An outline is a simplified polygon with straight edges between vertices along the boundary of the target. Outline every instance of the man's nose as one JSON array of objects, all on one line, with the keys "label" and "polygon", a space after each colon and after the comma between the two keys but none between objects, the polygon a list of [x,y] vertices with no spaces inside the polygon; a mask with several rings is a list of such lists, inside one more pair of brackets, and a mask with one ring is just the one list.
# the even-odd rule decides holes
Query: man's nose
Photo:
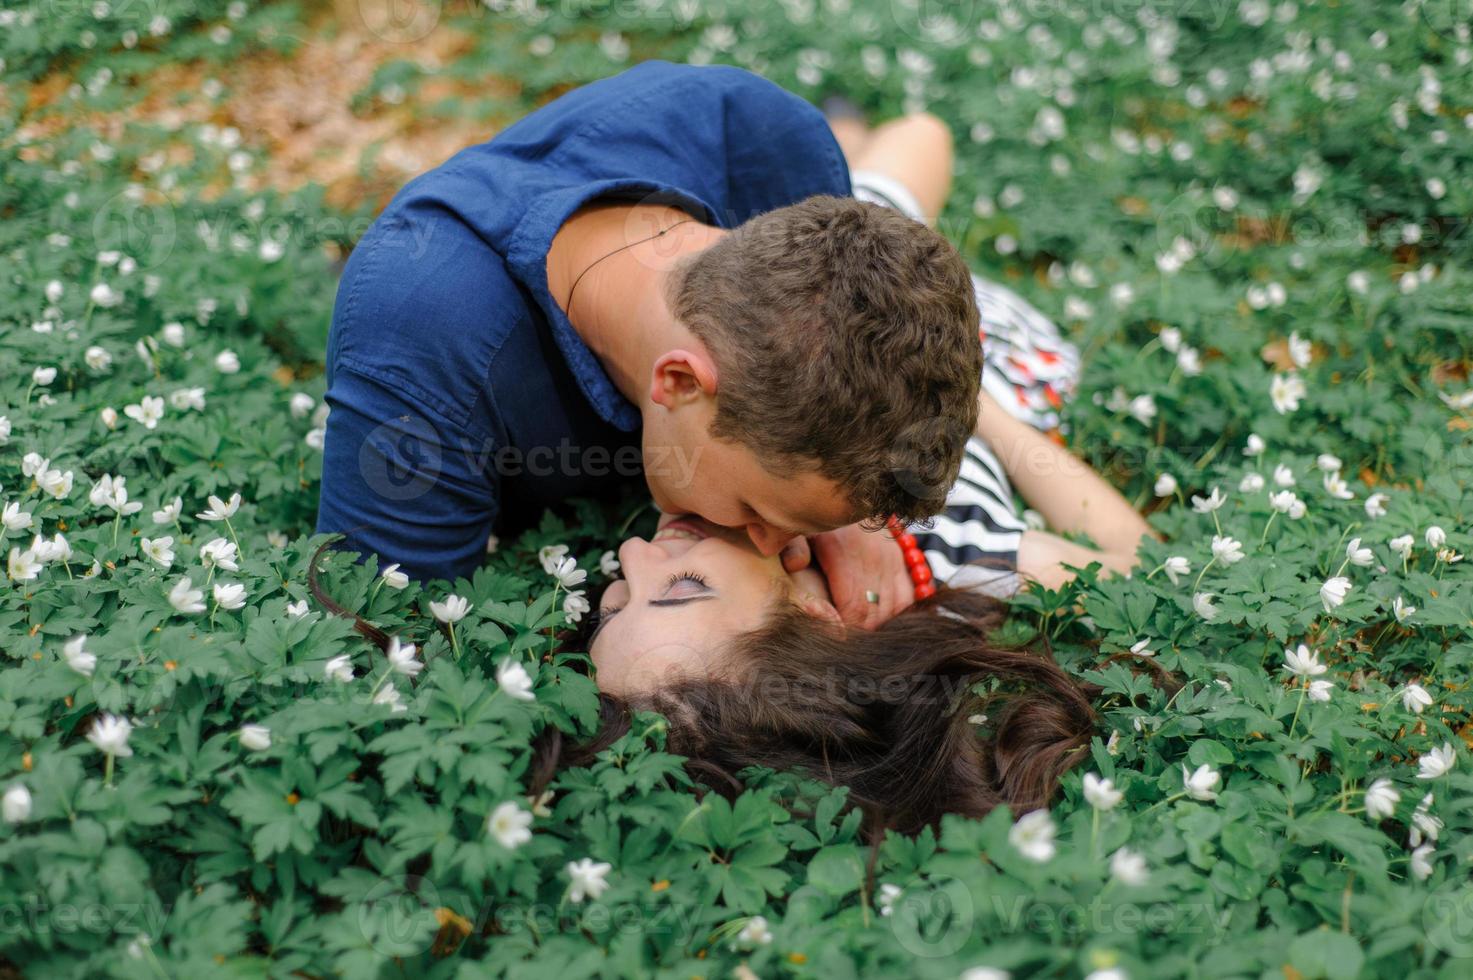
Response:
[{"label": "man's nose", "polygon": [[747,531],[754,545],[762,556],[767,557],[778,555],[792,538],[787,534],[762,523],[752,523],[747,525]]}]

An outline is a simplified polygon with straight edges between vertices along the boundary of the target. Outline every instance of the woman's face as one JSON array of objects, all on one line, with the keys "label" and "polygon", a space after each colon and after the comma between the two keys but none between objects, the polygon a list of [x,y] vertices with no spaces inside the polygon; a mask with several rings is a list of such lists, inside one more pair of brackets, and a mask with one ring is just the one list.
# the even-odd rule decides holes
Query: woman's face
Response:
[{"label": "woman's face", "polygon": [[663,515],[652,539],[630,538],[618,550],[623,577],[609,585],[600,601],[601,621],[589,647],[599,687],[605,692],[624,697],[650,692],[679,679],[702,679],[721,675],[720,653],[732,638],[760,628],[777,602],[795,602],[811,614],[840,622],[821,573],[811,568],[792,574],[785,572],[778,557],[762,557],[744,531],[720,527],[695,516]]}]

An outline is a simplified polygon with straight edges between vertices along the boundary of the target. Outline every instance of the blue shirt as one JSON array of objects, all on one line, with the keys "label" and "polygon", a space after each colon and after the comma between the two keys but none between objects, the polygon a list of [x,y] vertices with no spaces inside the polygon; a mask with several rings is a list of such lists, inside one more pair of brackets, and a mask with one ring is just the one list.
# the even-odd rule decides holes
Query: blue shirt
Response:
[{"label": "blue shirt", "polygon": [[318,531],[344,531],[353,550],[377,553],[416,578],[468,576],[483,560],[489,534],[514,533],[537,521],[547,505],[570,496],[606,493],[612,482],[641,476],[638,408],[623,398],[549,293],[544,260],[554,235],[575,210],[595,199],[663,200],[714,226],[731,228],[758,214],[820,194],[850,194],[846,163],[822,115],[804,100],[755,75],[737,68],[648,62],[567,94],[404,186],[354,249],[340,282],[327,352],[327,422]]}]

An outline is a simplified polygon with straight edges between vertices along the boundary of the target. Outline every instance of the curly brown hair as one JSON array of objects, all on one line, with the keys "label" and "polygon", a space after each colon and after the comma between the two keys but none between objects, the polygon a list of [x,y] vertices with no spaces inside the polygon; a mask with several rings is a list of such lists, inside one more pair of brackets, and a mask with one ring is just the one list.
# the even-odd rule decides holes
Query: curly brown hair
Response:
[{"label": "curly brown hair", "polygon": [[954,247],[937,232],[891,208],[847,198],[818,196],[757,216],[682,263],[671,277],[668,296],[673,314],[711,349],[721,374],[711,435],[745,445],[779,478],[814,470],[847,490],[856,520],[882,520],[892,514],[911,522],[939,513],[961,466],[964,444],[976,426],[982,361],[978,314],[969,269]]}]

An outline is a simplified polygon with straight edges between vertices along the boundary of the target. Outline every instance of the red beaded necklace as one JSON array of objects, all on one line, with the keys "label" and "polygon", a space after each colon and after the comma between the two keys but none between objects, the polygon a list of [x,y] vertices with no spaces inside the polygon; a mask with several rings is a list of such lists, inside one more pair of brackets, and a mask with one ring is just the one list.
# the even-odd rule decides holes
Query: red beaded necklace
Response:
[{"label": "red beaded necklace", "polygon": [[887,522],[887,528],[902,550],[907,569],[914,587],[914,597],[918,601],[936,594],[937,590],[928,562],[916,539],[897,518],[892,516]]}]

